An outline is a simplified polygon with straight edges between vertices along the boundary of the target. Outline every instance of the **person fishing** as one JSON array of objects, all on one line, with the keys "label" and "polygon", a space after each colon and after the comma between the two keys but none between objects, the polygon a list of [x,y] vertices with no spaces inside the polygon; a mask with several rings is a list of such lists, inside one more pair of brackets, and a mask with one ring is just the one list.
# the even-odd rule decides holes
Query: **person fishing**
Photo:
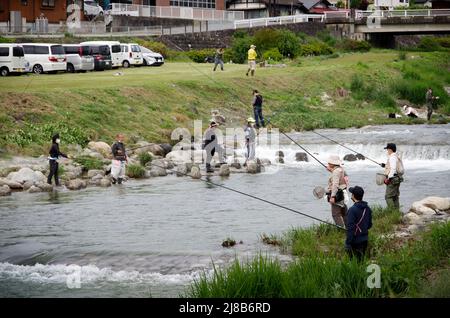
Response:
[{"label": "person fishing", "polygon": [[255,52],[256,47],[255,45],[251,45],[250,48],[247,53],[248,57],[248,69],[246,73],[246,75],[247,77],[250,71],[251,73],[251,74],[253,77],[255,72],[256,66],[256,61],[257,55],[256,50]]},{"label": "person fishing", "polygon": [[217,66],[220,65],[222,71],[224,71],[224,61],[223,63],[224,49],[222,48],[218,48],[220,49],[216,50],[214,58],[214,66],[213,71],[216,71]]},{"label": "person fishing", "polygon": [[119,183],[117,184],[122,184],[125,174],[126,167],[126,163],[128,163],[128,157],[125,150],[125,146],[123,142],[124,140],[124,134],[117,134],[116,138],[116,142],[111,147],[113,157],[111,167],[111,171],[112,183],[114,184]]},{"label": "person fishing", "polygon": [[368,244],[368,232],[372,225],[372,212],[367,202],[363,201],[364,190],[361,186],[349,187],[349,191],[352,195],[351,199],[355,203],[348,211],[346,221],[346,232],[345,249],[350,257],[351,258],[355,257],[360,261],[364,258]]},{"label": "person fishing", "polygon": [[259,91],[255,89],[252,94],[253,94],[253,98],[252,103],[255,121],[256,123],[256,127],[258,130],[261,126],[265,128],[265,123],[262,111],[263,98]]},{"label": "person fishing", "polygon": [[209,126],[205,133],[204,149],[206,150],[206,156],[207,154],[206,163],[206,172],[209,173],[215,172],[214,171],[211,166],[211,161],[217,149],[219,159],[221,164],[225,164],[224,155],[224,149],[218,143],[216,128],[219,125],[215,121],[211,121]]},{"label": "person fishing", "polygon": [[246,164],[248,160],[254,160],[255,158],[256,137],[256,132],[254,128],[254,125],[255,121],[253,118],[249,117],[247,120],[247,125],[244,130],[245,136],[246,149],[247,149],[246,155],[246,159],[245,164]]},{"label": "person fishing", "polygon": [[338,155],[331,155],[328,160],[327,170],[332,173],[328,181],[328,193],[327,191],[328,201],[331,206],[331,211],[333,219],[336,225],[343,227],[345,227],[345,223],[347,211],[347,207],[345,203],[345,196],[344,191],[346,191],[347,186],[346,175],[344,170],[341,165],[342,164]]},{"label": "person fishing", "polygon": [[429,87],[426,93],[426,97],[427,115],[427,120],[430,121],[432,116],[433,110],[437,101],[438,97],[433,96],[433,91],[431,87]]},{"label": "person fishing", "polygon": [[396,145],[393,143],[388,143],[384,149],[388,150],[387,151],[388,159],[386,164],[382,163],[381,166],[386,169],[384,170],[385,178],[384,183],[386,186],[385,199],[388,207],[398,209],[400,208],[399,201],[400,189],[400,184],[403,180],[403,172],[404,174],[403,164],[396,152]]},{"label": "person fishing", "polygon": [[60,156],[66,158],[68,158],[68,156],[60,151],[59,147],[60,141],[60,137],[59,133],[56,133],[52,138],[52,145],[49,152],[49,158],[48,156],[50,171],[47,180],[47,184],[52,184],[52,179],[54,176],[55,184],[56,186],[60,186],[58,173],[59,165],[58,161],[59,157]]}]

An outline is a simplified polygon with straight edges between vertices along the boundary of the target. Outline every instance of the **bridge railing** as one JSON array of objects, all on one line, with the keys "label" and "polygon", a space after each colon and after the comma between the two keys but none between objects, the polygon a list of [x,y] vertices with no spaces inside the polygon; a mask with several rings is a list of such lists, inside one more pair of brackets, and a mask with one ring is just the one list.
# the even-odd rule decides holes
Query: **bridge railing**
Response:
[{"label": "bridge railing", "polygon": [[239,20],[234,21],[234,29],[241,28],[249,28],[261,26],[281,25],[285,24],[306,22],[317,21],[324,22],[324,15],[310,14],[300,14],[302,15],[283,16],[264,18],[251,19]]},{"label": "bridge railing", "polygon": [[355,19],[359,20],[364,18],[371,17],[381,18],[404,17],[425,17],[430,16],[428,17],[443,16],[450,16],[450,9],[416,9],[414,10],[385,10],[363,11],[357,10],[355,13]]}]

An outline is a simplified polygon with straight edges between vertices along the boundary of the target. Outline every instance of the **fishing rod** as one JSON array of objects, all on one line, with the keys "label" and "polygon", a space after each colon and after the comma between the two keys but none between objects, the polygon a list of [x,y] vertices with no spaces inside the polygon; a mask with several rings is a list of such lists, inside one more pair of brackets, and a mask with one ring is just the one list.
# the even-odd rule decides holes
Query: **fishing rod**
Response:
[{"label": "fishing rod", "polygon": [[380,166],[382,165],[374,160],[356,151],[338,142],[328,137],[313,130],[312,132],[322,137],[339,145],[355,153],[363,156],[370,161],[371,161]]}]

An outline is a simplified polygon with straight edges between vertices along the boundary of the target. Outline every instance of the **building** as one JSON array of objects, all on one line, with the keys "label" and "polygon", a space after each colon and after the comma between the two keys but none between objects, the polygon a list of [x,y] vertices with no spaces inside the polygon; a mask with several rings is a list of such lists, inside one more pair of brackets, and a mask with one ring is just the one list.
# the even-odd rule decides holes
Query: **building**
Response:
[{"label": "building", "polygon": [[144,5],[151,6],[164,6],[185,7],[220,10],[225,10],[225,0],[103,0],[105,7],[109,4],[117,3],[128,4]]},{"label": "building", "polygon": [[374,6],[378,8],[386,8],[390,10],[400,7],[409,7],[409,0],[374,0]]},{"label": "building", "polygon": [[66,21],[67,17],[66,11],[67,5],[66,0],[0,0],[0,22],[8,22],[11,18],[11,12],[20,12],[21,17],[26,19],[26,22],[34,22],[36,18],[43,17],[47,18],[49,23],[58,23],[61,21]]}]

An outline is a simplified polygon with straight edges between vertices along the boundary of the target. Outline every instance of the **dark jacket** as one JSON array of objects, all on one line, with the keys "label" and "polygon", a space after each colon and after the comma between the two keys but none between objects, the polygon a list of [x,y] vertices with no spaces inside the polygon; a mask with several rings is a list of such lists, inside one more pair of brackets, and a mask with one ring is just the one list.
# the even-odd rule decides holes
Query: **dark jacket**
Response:
[{"label": "dark jacket", "polygon": [[116,141],[113,145],[111,149],[112,149],[112,153],[115,160],[125,161],[126,160],[126,156],[125,147],[123,143],[119,142]]},{"label": "dark jacket", "polygon": [[258,94],[257,93],[254,97],[253,102],[253,106],[259,108],[261,108],[262,107],[263,99],[262,95]]},{"label": "dark jacket", "polygon": [[354,204],[348,211],[346,228],[347,232],[346,245],[361,243],[368,240],[368,231],[372,226],[372,212],[366,201],[359,201]]},{"label": "dark jacket", "polygon": [[53,142],[49,152],[50,157],[58,159],[60,155],[61,156],[67,158],[67,155],[61,152],[60,153],[59,146],[56,142]]}]

